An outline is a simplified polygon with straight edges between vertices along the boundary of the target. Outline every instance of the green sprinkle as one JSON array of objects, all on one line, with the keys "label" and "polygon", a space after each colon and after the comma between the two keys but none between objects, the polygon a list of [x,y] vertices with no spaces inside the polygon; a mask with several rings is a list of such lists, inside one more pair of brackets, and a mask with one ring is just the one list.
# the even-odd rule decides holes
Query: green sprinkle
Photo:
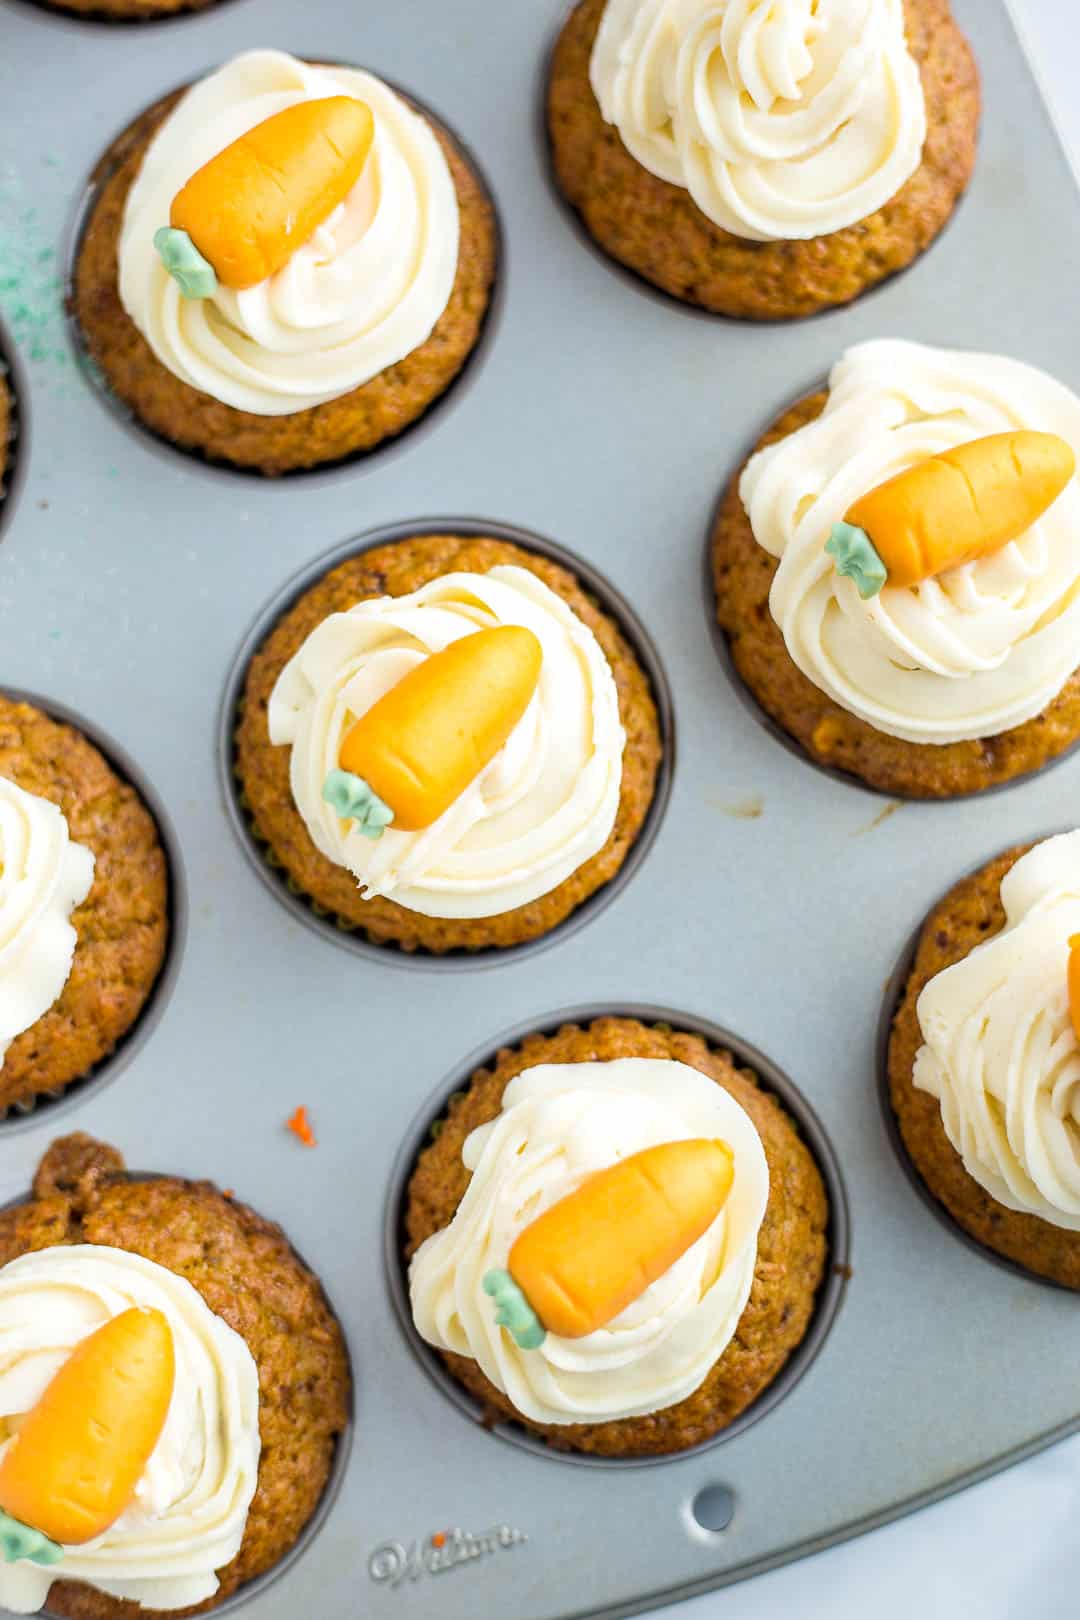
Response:
[{"label": "green sprinkle", "polygon": [[355,821],[357,831],[363,836],[374,840],[380,838],[393,819],[393,811],[378,797],[367,783],[353,773],[337,769],[329,772],[323,786],[322,797],[341,818]]},{"label": "green sprinkle", "polygon": [[825,549],[834,559],[837,573],[853,579],[860,597],[865,600],[876,596],[887,582],[888,575],[886,567],[865,531],[859,527],[841,522],[834,525]]},{"label": "green sprinkle", "polygon": [[482,1279],[482,1288],[493,1300],[496,1306],[496,1324],[507,1329],[519,1347],[526,1350],[539,1349],[546,1337],[546,1330],[522,1291],[507,1270],[493,1268]]},{"label": "green sprinkle", "polygon": [[183,296],[193,300],[210,297],[216,291],[218,283],[214,268],[199,251],[187,232],[172,227],[164,226],[156,231],[153,239],[154,245],[169,273],[177,283]]}]

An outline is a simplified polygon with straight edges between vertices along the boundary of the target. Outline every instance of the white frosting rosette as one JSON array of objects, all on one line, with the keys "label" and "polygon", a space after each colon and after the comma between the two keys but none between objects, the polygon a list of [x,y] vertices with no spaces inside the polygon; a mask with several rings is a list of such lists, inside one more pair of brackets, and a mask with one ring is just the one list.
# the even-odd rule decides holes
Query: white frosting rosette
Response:
[{"label": "white frosting rosette", "polygon": [[71,841],[67,821],[59,807],[42,797],[27,792],[6,778],[0,778],[0,1070],[6,1050],[16,1036],[36,1023],[58,999],[71,972],[77,937],[69,915],[90,893],[95,865],[92,851]]},{"label": "white frosting rosette", "polygon": [[158,1264],[124,1250],[93,1245],[56,1246],[21,1256],[0,1269],[0,1457],[23,1415],[30,1411],[79,1341],[131,1307],[154,1308],[165,1315],[173,1335],[176,1379],[166,1422],[129,1506],[102,1536],[66,1550],[61,1563],[45,1569],[25,1560],[0,1567],[0,1607],[15,1613],[34,1613],[46,1603],[52,1581],[70,1579],[153,1610],[181,1609],[212,1597],[220,1585],[216,1575],[239,1551],[256,1482],[260,1452],[258,1370],[245,1341],[213,1312],[189,1282]]},{"label": "white frosting rosette", "polygon": [[[225,404],[259,415],[286,415],[332,400],[364,384],[426,342],[447,305],[455,281],[459,241],[459,213],[454,183],[443,149],[428,123],[380,80],[361,70],[310,66],[280,51],[258,50],[240,55],[187,91],[154,136],[127,199],[119,246],[119,287],[123,305],[159,359],[176,377]],[[367,102],[375,118],[374,145],[360,178],[347,197],[275,275],[239,292],[220,285],[209,299],[186,300],[153,246],[155,232],[169,223],[171,202],[193,173],[252,127],[298,102],[346,95]]]},{"label": "white frosting rosette", "polygon": [[[383,894],[408,909],[437,918],[480,918],[507,912],[554,889],[607,843],[618,809],[625,738],[612,671],[596,638],[560,597],[526,568],[496,565],[485,574],[450,573],[405,596],[366,600],[321,622],[282,671],[269,700],[268,719],[271,743],[291,746],[290,777],[293,798],[316,847],[332,862],[354,872],[367,898]],[[418,833],[387,828],[377,841],[364,836],[322,799],[327,775],[338,767],[342,743],[358,718],[423,660],[464,635],[501,625],[524,625],[540,639],[543,657],[539,684],[523,717],[495,758],[439,819]]]},{"label": "white frosting rosette", "polygon": [[608,0],[591,58],[591,82],[605,120],[614,125],[630,154],[651,173],[686,190],[709,220],[735,236],[760,241],[804,239],[826,235],[863,220],[889,202],[920,165],[927,118],[918,67],[906,46],[902,0]]},{"label": "white frosting rosette", "polygon": [[[735,1332],[753,1282],[758,1233],[769,1197],[768,1167],[760,1138],[748,1115],[728,1092],[692,1067],[672,1060],[633,1059],[536,1066],[517,1076],[505,1090],[500,1116],[467,1137],[462,1158],[472,1178],[452,1223],[423,1243],[410,1264],[410,1298],[417,1330],[435,1348],[471,1358],[522,1414],[538,1424],[566,1424],[619,1420],[658,1412],[688,1397],[699,1387]],[[702,1237],[662,1276],[605,1327],[575,1340],[548,1333],[539,1349],[523,1350],[495,1320],[495,1306],[482,1287],[488,1270],[503,1268],[520,1232],[594,1173],[649,1147],[693,1138],[722,1139],[734,1153],[734,1179],[726,1206]]]},{"label": "white frosting rosette", "polygon": [[1018,860],[1001,882],[1001,900],[1007,917],[1003,930],[930,980],[918,998],[917,1013],[924,1042],[915,1059],[914,1084],[940,1101],[943,1128],[969,1174],[1001,1205],[1071,1231],[1080,1231],[1080,1049],[1071,1022],[1067,985],[1070,938],[1080,933],[1080,831],[1046,840]]},{"label": "white frosting rosette", "polygon": [[918,461],[979,437],[1026,428],[1055,433],[1080,453],[1080,398],[1050,376],[1017,360],[880,339],[848,350],[831,373],[827,405],[821,417],[751,458],[739,487],[757,543],[779,560],[769,604],[793,662],[822,692],[878,731],[918,744],[946,744],[994,735],[1029,721],[1048,706],[1080,663],[1080,485],[1075,478],[1039,521],[1003,549],[911,587],[887,586],[864,602],[852,580],[839,575],[824,548],[832,529],[857,498]]}]

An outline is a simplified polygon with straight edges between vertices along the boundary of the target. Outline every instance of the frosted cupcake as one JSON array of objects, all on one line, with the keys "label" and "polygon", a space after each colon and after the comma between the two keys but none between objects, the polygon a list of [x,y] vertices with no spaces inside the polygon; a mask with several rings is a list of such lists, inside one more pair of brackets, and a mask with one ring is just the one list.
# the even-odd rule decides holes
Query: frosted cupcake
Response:
[{"label": "frosted cupcake", "polygon": [[659,725],[648,681],[620,629],[592,603],[566,569],[502,540],[428,534],[377,547],[334,568],[287,612],[253,660],[247,678],[237,739],[237,772],[255,832],[301,894],[374,941],[440,953],[522,943],[547,933],[617,874],[642,828],[654,794],[661,753]]},{"label": "frosted cupcake", "polygon": [[850,773],[872,787],[901,796],[946,799],[1022,777],[1059,755],[1080,736],[1080,490],[1075,475],[1075,453],[1080,444],[1080,398],[1052,377],[1015,359],[885,340],[856,345],[834,367],[827,388],[780,416],[724,497],[711,541],[718,616],[737,672],[766,713],[816,761]]},{"label": "frosted cupcake", "polygon": [[908,1155],[931,1193],[970,1236],[999,1255],[1070,1288],[1080,1288],[1080,832],[1070,832],[1027,849],[1008,851],[956,885],[926,919],[894,1026],[889,1053],[890,1094]]},{"label": "frosted cupcake", "polygon": [[382,81],[361,69],[314,66],[278,51],[247,52],[140,117],[109,151],[111,170],[90,215],[75,269],[75,309],[88,351],[114,392],[148,428],[183,448],[269,474],[311,467],[373,448],[415,422],[452,383],[478,340],[496,268],[494,213],[481,181],[449,134]]},{"label": "frosted cupcake", "polygon": [[37,1171],[31,1200],[0,1213],[0,1581],[0,1608],[17,1613],[47,1612],[74,1620],[118,1620],[136,1613],[211,1609],[290,1551],[318,1506],[349,1416],[349,1370],[341,1332],[318,1283],[277,1228],[207,1183],[130,1176],[116,1151],[79,1134],[53,1143]]},{"label": "frosted cupcake", "polygon": [[135,1024],[151,996],[164,963],[170,928],[168,869],[154,819],[132,785],[119,777],[99,751],[83,734],[32,707],[0,696],[0,1114],[27,1108],[91,1074]]},{"label": "frosted cupcake", "polygon": [[787,1115],[728,1054],[711,1051],[700,1038],[611,1017],[528,1040],[476,1073],[417,1162],[406,1205],[411,1310],[418,1331],[492,1420],[514,1420],[558,1448],[614,1457],[678,1452],[718,1435],[773,1382],[807,1330],[824,1266],[827,1205],[820,1174]]},{"label": "frosted cupcake", "polygon": [[848,301],[922,254],[949,219],[974,167],[980,99],[978,73],[946,0],[870,0],[819,6],[793,0],[579,0],[560,36],[552,58],[547,111],[556,180],[594,239],[608,254],[675,297],[721,314],[762,319],[801,316]]}]

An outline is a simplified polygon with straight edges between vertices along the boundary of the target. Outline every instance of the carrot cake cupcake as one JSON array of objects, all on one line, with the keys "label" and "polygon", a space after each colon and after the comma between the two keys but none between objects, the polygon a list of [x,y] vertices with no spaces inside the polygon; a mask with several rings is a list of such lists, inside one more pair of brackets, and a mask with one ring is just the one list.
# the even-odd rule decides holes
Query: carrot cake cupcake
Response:
[{"label": "carrot cake cupcake", "polygon": [[164,961],[169,933],[168,871],[154,819],[132,786],[117,776],[99,750],[74,728],[0,694],[0,1116],[17,1106],[23,1109],[89,1075],[133,1026],[150,997]]},{"label": "carrot cake cupcake", "polygon": [[947,0],[861,0],[858,5],[813,5],[795,0],[579,0],[554,50],[548,92],[548,121],[556,181],[598,244],[611,256],[676,298],[720,314],[757,319],[797,317],[848,301],[921,255],[949,219],[974,169],[980,103],[978,73],[968,44],[953,19]]},{"label": "carrot cake cupcake", "polygon": [[711,1050],[700,1037],[615,1017],[528,1038],[474,1075],[421,1155],[409,1187],[406,1214],[411,1308],[419,1335],[439,1351],[450,1373],[494,1420],[514,1420],[559,1448],[618,1458],[682,1451],[718,1435],[773,1382],[808,1330],[825,1264],[828,1203],[818,1168],[783,1108],[725,1053]]},{"label": "carrot cake cupcake", "polygon": [[1024,776],[1060,754],[1080,736],[1080,493],[1074,470],[1080,439],[1080,399],[1052,377],[1017,360],[885,340],[856,345],[835,366],[827,387],[782,414],[725,495],[711,541],[718,616],[736,670],[766,714],[816,762],[850,773],[880,791],[915,798],[945,798],[971,793]]},{"label": "carrot cake cupcake", "polygon": [[975,1241],[1033,1273],[1080,1290],[1080,832],[1069,832],[1026,849],[1012,848],[957,885],[931,912],[920,935],[913,966],[894,1024],[889,1051],[891,1099],[907,1154],[929,1191]]},{"label": "carrot cake cupcake", "polygon": [[37,1171],[30,1201],[0,1213],[0,1530],[0,1608],[18,1613],[47,1612],[73,1620],[120,1620],[142,1611],[204,1612],[279,1562],[295,1544],[320,1503],[349,1414],[350,1376],[342,1333],[317,1280],[295,1254],[281,1230],[205,1182],[127,1174],[120,1153],[83,1134],[53,1142]]},{"label": "carrot cake cupcake", "polygon": [[374,448],[415,422],[455,379],[476,344],[490,298],[498,247],[493,207],[479,177],[450,135],[381,80],[358,68],[315,66],[275,50],[255,50],[237,57],[189,89],[169,96],[135,121],[98,166],[104,177],[81,244],[74,276],[74,307],[88,351],[114,393],[145,426],[180,447],[268,475],[306,468]]},{"label": "carrot cake cupcake", "polygon": [[87,18],[126,21],[137,21],[171,17],[204,9],[216,0],[40,0],[49,9],[59,10]]},{"label": "carrot cake cupcake", "polygon": [[503,540],[424,534],[364,551],[333,569],[288,610],[251,662],[237,735],[237,773],[256,834],[296,888],[348,928],[362,930],[373,941],[439,953],[517,944],[544,935],[617,874],[642,828],[655,791],[662,748],[658,718],[647,678],[619,627],[596,607],[566,568]]}]

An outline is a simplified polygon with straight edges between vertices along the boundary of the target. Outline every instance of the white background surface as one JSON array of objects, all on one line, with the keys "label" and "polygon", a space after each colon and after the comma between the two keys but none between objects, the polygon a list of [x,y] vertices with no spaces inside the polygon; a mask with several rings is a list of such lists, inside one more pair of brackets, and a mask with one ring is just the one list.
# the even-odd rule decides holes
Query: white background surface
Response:
[{"label": "white background surface", "polygon": [[[990,1481],[877,1532],[771,1574],[660,1612],[664,1620],[912,1620],[1080,1620],[1080,1436]],[[1080,171],[1080,0],[1010,0],[1079,175]],[[1065,377],[1070,386],[1080,389],[1080,377]]]}]

